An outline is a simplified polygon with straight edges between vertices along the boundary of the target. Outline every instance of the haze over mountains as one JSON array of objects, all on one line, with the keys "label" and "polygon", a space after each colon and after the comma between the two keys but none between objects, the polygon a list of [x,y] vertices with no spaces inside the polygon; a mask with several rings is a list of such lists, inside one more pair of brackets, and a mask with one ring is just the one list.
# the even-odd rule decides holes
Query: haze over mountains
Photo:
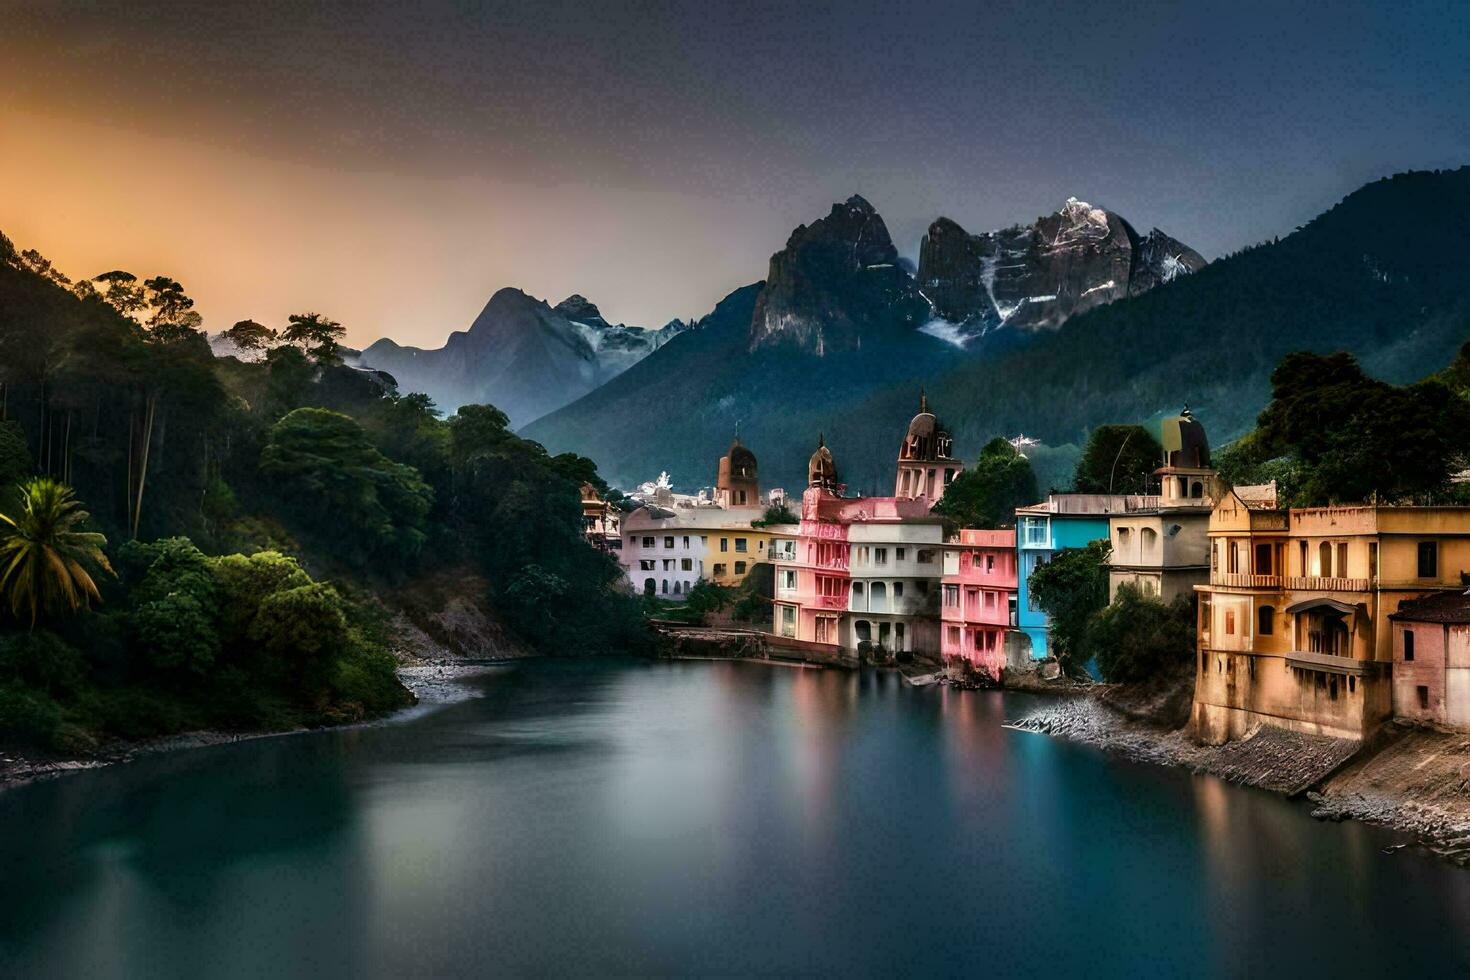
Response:
[{"label": "haze over mountains", "polygon": [[467,330],[453,332],[442,348],[434,349],[401,346],[386,337],[360,353],[356,363],[392,374],[402,391],[427,392],[441,408],[451,412],[463,404],[494,404],[506,413],[517,427],[568,403],[622,372],[689,326],[677,319],[656,330],[608,323],[594,304],[578,294],[567,298],[554,307],[513,287],[497,290]]},{"label": "haze over mountains", "polygon": [[829,213],[797,228],[770,260],[767,278],[729,293],[707,317],[653,331],[606,323],[594,305],[577,295],[553,307],[512,288],[497,292],[474,323],[434,351],[379,341],[362,354],[362,363],[392,373],[403,391],[426,391],[447,411],[467,402],[492,402],[552,452],[574,451],[595,457],[612,483],[627,486],[668,470],[679,486],[704,485],[736,426],[759,455],[766,483],[797,485],[818,431],[824,431],[854,489],[884,490],[898,437],[924,385],[968,458],[992,435],[1032,434],[1047,444],[1033,453],[1043,483],[1062,484],[1078,446],[1098,423],[1144,421],[1191,403],[1218,443],[1246,429],[1264,402],[1270,368],[1291,349],[1351,350],[1388,380],[1409,381],[1443,363],[1466,333],[1465,259],[1470,252],[1470,170],[1407,174],[1368,185],[1293,234],[1212,263],[1158,228],[1142,235],[1123,217],[1074,198],[1031,224],[973,235],[948,218],[934,220],[920,245],[918,270],[906,268],[879,212],[859,195],[833,205]]},{"label": "haze over mountains", "polygon": [[[892,242],[883,219],[868,201],[855,194],[822,218],[795,228],[784,249],[775,253],[749,324],[749,349],[778,348],[819,356],[890,342],[914,342],[921,330],[961,350],[1000,326],[1024,331],[1057,327],[1076,312],[1129,295],[1205,265],[1199,254],[1157,231],[1142,239],[1123,218],[1074,199],[1033,225],[971,236],[949,219],[938,218],[923,241],[917,279]],[[391,373],[403,391],[425,391],[447,412],[465,403],[489,402],[503,409],[518,427],[572,402],[615,377],[691,326],[677,319],[657,330],[607,323],[595,305],[576,294],[553,307],[512,287],[499,290],[468,329],[451,334],[443,348],[426,350],[380,339],[360,354],[358,364]]]}]

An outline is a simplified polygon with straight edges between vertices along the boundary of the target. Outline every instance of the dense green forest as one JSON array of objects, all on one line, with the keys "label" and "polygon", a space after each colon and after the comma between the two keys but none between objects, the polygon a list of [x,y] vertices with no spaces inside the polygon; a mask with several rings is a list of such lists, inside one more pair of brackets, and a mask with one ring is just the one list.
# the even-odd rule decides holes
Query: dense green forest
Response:
[{"label": "dense green forest", "polygon": [[584,543],[578,486],[585,480],[604,487],[591,460],[555,455],[509,431],[506,416],[491,406],[467,406],[446,420],[423,396],[399,395],[390,377],[341,364],[342,327],[319,313],[294,316],[279,331],[244,319],[229,332],[256,360],[215,359],[183,285],[164,276],[141,279],[119,269],[73,283],[35,251],[21,251],[0,235],[0,515],[0,601],[0,736],[74,749],[111,736],[134,737],[200,727],[277,728],[366,717],[405,703],[387,648],[385,597],[427,575],[485,584],[480,600],[526,645],[553,653],[637,650],[646,641],[636,600],[622,590],[616,561]]},{"label": "dense green forest", "polygon": [[1470,167],[1451,171],[1406,173],[1367,185],[1293,233],[1224,258],[1148,293],[1088,311],[1056,330],[1020,338],[1003,330],[965,352],[922,334],[825,357],[745,349],[758,284],[731,293],[710,316],[595,392],[524,429],[554,450],[597,451],[608,477],[624,485],[666,471],[684,488],[710,483],[716,459],[736,424],[761,461],[763,483],[798,487],[820,430],[855,492],[888,492],[897,448],[925,383],[934,409],[953,431],[957,451],[971,460],[992,437],[1025,433],[1047,444],[1029,453],[1041,488],[1067,489],[1073,466],[1092,429],[1107,423],[1143,424],[1190,405],[1217,446],[1244,433],[1270,397],[1270,373],[1292,351],[1350,351],[1370,376],[1397,383],[1416,380],[1445,364],[1470,333],[1470,300],[1463,289],[1470,244]]}]

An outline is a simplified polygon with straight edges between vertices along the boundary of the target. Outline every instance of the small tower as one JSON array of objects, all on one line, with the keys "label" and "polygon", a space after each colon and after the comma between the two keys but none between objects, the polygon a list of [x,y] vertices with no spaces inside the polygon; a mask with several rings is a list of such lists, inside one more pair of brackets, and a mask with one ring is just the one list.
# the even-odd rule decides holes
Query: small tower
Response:
[{"label": "small tower", "polygon": [[727,454],[719,459],[715,497],[716,504],[723,508],[759,506],[760,501],[756,457],[752,451],[742,445],[737,432]]},{"label": "small tower", "polygon": [[1162,466],[1153,474],[1160,478],[1160,507],[1165,508],[1210,508],[1218,494],[1218,473],[1211,466],[1210,452],[1205,429],[1186,405],[1179,415],[1166,418],[1161,422]]},{"label": "small tower", "polygon": [[925,393],[921,390],[919,412],[911,420],[898,454],[895,496],[902,499],[924,498],[931,502],[938,502],[950,482],[963,470],[963,462],[954,458],[951,434],[930,410]]},{"label": "small tower", "polygon": [[825,446],[824,435],[819,435],[819,446],[810,458],[808,470],[809,479],[808,484],[809,488],[818,488],[834,494],[838,493],[840,485],[834,459],[829,449]]}]

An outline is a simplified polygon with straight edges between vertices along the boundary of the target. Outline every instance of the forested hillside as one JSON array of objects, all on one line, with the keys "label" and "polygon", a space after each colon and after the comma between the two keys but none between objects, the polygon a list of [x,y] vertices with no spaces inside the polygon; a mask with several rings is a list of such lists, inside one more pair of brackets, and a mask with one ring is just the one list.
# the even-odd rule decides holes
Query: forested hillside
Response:
[{"label": "forested hillside", "polygon": [[524,643],[551,652],[628,651],[643,641],[636,601],[620,590],[617,563],[582,540],[579,484],[600,479],[589,459],[549,454],[510,432],[505,416],[491,406],[467,406],[443,420],[424,396],[399,397],[389,376],[343,367],[337,351],[342,327],[318,313],[295,316],[279,330],[245,321],[231,329],[238,343],[265,352],[257,363],[213,358],[183,285],[163,276],[141,280],[120,270],[74,284],[33,252],[21,252],[0,235],[0,515],[0,738],[24,736],[55,744],[207,726],[266,728],[363,717],[403,703],[382,628],[389,611],[376,598],[431,575],[488,583],[480,599]]},{"label": "forested hillside", "polygon": [[1453,171],[1409,173],[1372,183],[1292,234],[1213,262],[1196,273],[1073,318],[1055,332],[992,341],[956,357],[919,333],[901,344],[871,346],[848,355],[819,357],[741,349],[739,320],[754,301],[755,286],[731,295],[713,315],[604,388],[530,426],[525,433],[552,448],[593,454],[616,483],[645,479],[666,468],[685,487],[709,483],[718,450],[738,421],[744,441],[759,455],[766,484],[798,485],[819,430],[856,489],[881,489],[891,480],[892,460],[923,383],[936,410],[954,430],[957,452],[971,459],[992,436],[1032,435],[1050,446],[1033,451],[1042,487],[1062,484],[1090,430],[1099,424],[1142,422],[1190,404],[1218,444],[1245,431],[1269,398],[1269,372],[1285,354],[1296,350],[1352,352],[1370,374],[1396,383],[1418,379],[1446,364],[1470,331],[1470,302],[1464,292],[1470,256],[1470,167]]}]

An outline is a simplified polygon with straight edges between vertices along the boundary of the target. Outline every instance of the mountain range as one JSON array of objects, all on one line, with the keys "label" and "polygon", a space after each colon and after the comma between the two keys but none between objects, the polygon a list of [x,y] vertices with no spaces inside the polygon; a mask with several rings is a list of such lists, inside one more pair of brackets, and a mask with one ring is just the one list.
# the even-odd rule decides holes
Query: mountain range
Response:
[{"label": "mountain range", "polygon": [[463,404],[491,403],[503,410],[517,427],[573,401],[629,368],[689,327],[677,319],[656,330],[606,322],[596,305],[576,294],[553,306],[512,287],[498,290],[466,330],[453,332],[442,348],[430,349],[402,346],[385,337],[361,352],[354,362],[359,366],[384,371],[393,376],[401,390],[428,393],[440,408],[451,413]]},{"label": "mountain range", "polygon": [[707,485],[734,428],[760,458],[763,485],[798,486],[820,431],[854,490],[889,491],[894,457],[922,385],[954,433],[957,453],[972,457],[990,436],[1027,434],[1043,441],[1032,453],[1042,485],[1065,486],[1078,447],[1099,423],[1148,421],[1189,404],[1218,444],[1246,430],[1268,398],[1270,371],[1291,350],[1349,350],[1380,378],[1400,382],[1419,378],[1447,362],[1470,331],[1470,303],[1464,290],[1470,252],[1470,167],[1451,171],[1406,173],[1367,185],[1287,236],[1209,263],[1159,231],[1140,236],[1122,220],[1076,201],[1026,229],[973,237],[943,219],[930,226],[916,277],[906,280],[881,219],[861,197],[836,205],[827,217],[795,230],[785,249],[772,257],[768,279],[736,290],[681,335],[612,380],[521,430],[552,450],[591,454],[612,482],[627,486],[666,469],[680,486]]}]

